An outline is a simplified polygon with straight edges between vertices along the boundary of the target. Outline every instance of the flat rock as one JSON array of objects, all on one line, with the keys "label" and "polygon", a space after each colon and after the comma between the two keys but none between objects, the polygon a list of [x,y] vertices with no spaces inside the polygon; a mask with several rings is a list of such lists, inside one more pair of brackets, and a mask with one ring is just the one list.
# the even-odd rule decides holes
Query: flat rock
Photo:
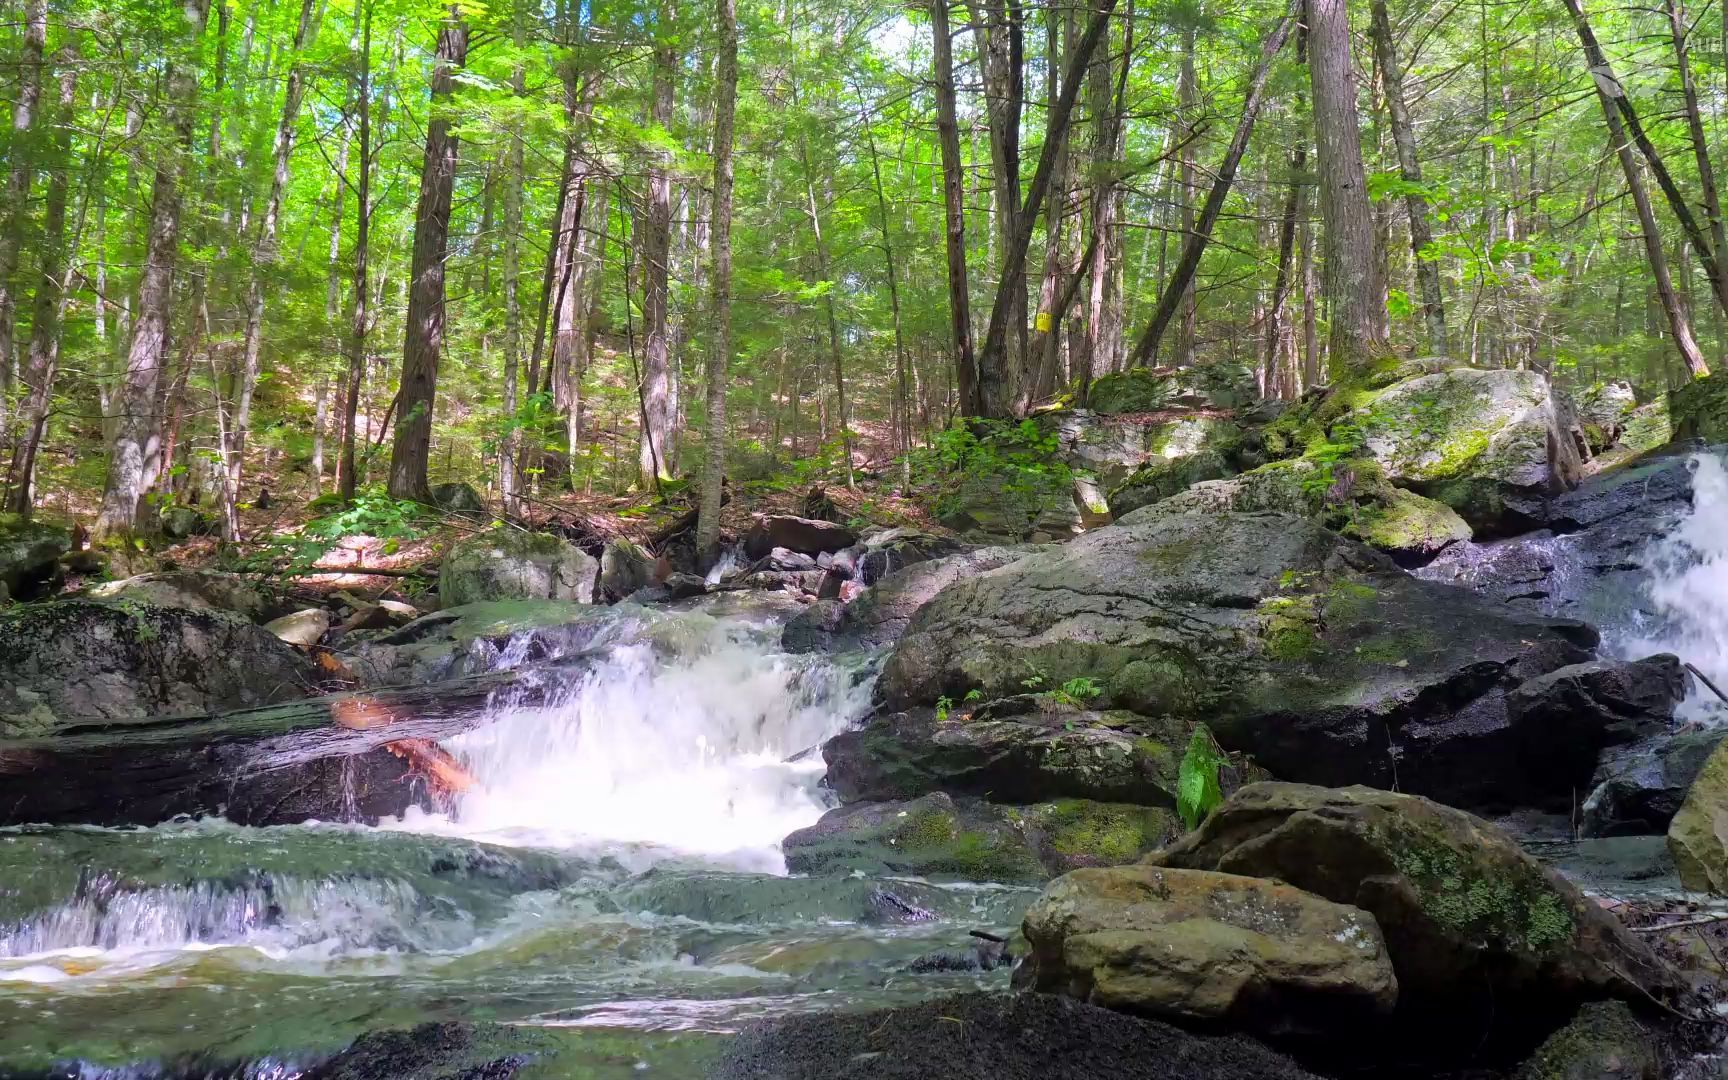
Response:
[{"label": "flat rock", "polygon": [[330,613],[325,608],[308,608],[270,621],[264,625],[265,629],[287,644],[303,648],[309,648],[319,643],[330,629],[332,621]]},{"label": "flat rock", "polygon": [[857,533],[843,525],[829,521],[785,515],[767,515],[756,520],[743,540],[746,557],[754,561],[769,556],[776,547],[811,556],[840,551],[854,545],[858,540]]}]

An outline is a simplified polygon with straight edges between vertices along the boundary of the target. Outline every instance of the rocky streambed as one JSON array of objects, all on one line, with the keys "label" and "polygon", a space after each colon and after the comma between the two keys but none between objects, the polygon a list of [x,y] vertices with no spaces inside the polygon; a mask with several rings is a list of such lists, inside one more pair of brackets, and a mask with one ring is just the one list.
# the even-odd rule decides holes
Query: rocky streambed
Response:
[{"label": "rocky streambed", "polygon": [[632,544],[588,552],[554,537],[481,532],[447,557],[431,614],[360,601],[293,611],[224,575],[177,571],[0,613],[0,1074],[21,1076],[1330,1077],[1682,1077],[1718,1075],[1723,942],[1715,892],[1728,891],[1728,774],[1711,696],[1716,515],[1728,514],[1721,464],[1682,445],[1641,457],[1623,441],[1644,422],[1628,399],[1578,410],[1521,376],[1422,371],[1253,422],[1181,419],[1181,438],[1064,435],[1102,475],[1120,443],[1137,457],[1106,486],[1140,505],[1061,544],[1047,512],[970,542],[796,518],[763,518],[713,580],[662,573]]}]

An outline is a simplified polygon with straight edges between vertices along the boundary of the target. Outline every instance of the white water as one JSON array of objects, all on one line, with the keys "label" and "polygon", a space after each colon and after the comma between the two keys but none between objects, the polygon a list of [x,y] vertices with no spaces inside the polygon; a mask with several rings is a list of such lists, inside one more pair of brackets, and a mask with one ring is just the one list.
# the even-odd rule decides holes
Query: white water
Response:
[{"label": "white water", "polygon": [[494,721],[444,744],[464,761],[478,782],[449,816],[412,813],[395,827],[450,834],[509,845],[604,851],[639,865],[682,854],[728,868],[783,874],[779,843],[787,833],[813,823],[826,808],[817,787],[824,766],[816,747],[860,716],[868,703],[869,683],[823,659],[782,654],[746,626],[689,613],[655,642],[613,646],[595,666],[570,685],[552,690],[550,704],[528,707],[507,700],[493,704]]},{"label": "white water", "polygon": [[[1692,510],[1672,532],[1646,549],[1643,560],[1649,569],[1648,598],[1655,617],[1614,645],[1618,653],[1632,658],[1668,651],[1699,668],[1718,686],[1728,690],[1728,469],[1716,454],[1698,454],[1691,461],[1694,472]],[[1679,713],[1684,719],[1702,719],[1720,712],[1722,702],[1706,688],[1696,686]]]}]

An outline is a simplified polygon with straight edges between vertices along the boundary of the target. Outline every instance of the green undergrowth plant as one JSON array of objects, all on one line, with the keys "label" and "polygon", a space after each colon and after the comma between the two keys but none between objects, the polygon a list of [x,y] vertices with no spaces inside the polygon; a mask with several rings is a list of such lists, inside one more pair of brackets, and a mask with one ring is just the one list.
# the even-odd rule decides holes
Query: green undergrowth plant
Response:
[{"label": "green undergrowth plant", "polygon": [[1202,724],[1195,728],[1180,764],[1178,775],[1178,812],[1188,830],[1196,829],[1223,800],[1221,772],[1227,762],[1206,725]]}]

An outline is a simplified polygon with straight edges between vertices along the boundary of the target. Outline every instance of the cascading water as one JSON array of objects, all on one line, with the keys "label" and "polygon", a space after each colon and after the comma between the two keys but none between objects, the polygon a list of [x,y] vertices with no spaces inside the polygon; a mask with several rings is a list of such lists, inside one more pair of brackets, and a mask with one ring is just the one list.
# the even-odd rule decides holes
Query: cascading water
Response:
[{"label": "cascading water", "polygon": [[824,812],[819,745],[868,706],[870,657],[798,657],[779,651],[779,618],[761,616],[759,599],[721,593],[708,611],[572,610],[577,625],[524,633],[497,647],[476,643],[464,662],[517,672],[516,689],[498,692],[470,731],[445,743],[475,781],[447,814],[414,813],[376,828],[326,824],[247,828],[213,820],[126,830],[59,827],[0,829],[0,1077],[12,1068],[139,1080],[176,1074],[175,1061],[248,1061],[285,1080],[367,1029],[478,1016],[536,1025],[567,1040],[592,1077],[697,1076],[719,1037],[750,1018],[807,1010],[894,1004],[1004,976],[978,973],[912,974],[907,965],[931,950],[965,949],[974,927],[1009,933],[1033,894],[1028,889],[847,876],[786,877],[779,840]]},{"label": "cascading water", "polygon": [[[1671,532],[1648,546],[1641,559],[1647,571],[1648,612],[1635,613],[1630,628],[1605,643],[1612,651],[1629,658],[1670,651],[1695,666],[1718,686],[1728,690],[1728,468],[1717,454],[1702,453],[1692,457],[1693,483],[1692,508]],[[1723,702],[1706,688],[1696,686],[1680,712],[1686,719],[1704,719],[1719,712]]]},{"label": "cascading water", "polygon": [[411,814],[399,827],[457,834],[506,844],[606,850],[621,844],[650,846],[637,862],[687,853],[738,869],[784,872],[777,844],[785,834],[815,821],[824,808],[817,791],[823,762],[812,750],[860,716],[868,704],[869,682],[856,670],[826,660],[780,654],[765,645],[761,629],[687,613],[654,640],[614,646],[572,682],[552,690],[546,703],[523,707],[510,694],[493,703],[490,721],[447,744],[469,766],[477,782],[450,817]]}]

